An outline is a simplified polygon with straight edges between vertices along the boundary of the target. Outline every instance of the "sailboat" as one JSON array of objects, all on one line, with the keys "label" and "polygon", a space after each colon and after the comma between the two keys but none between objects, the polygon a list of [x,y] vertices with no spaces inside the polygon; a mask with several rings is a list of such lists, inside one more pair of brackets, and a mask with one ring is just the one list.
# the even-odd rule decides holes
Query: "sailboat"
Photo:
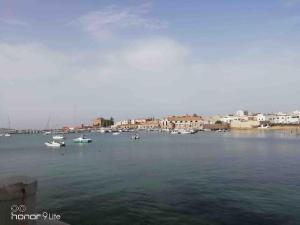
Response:
[{"label": "sailboat", "polygon": [[50,135],[51,133],[50,129],[49,128],[50,121],[50,117],[49,117],[46,124],[43,134],[46,135]]},{"label": "sailboat", "polygon": [[9,116],[8,117],[8,132],[4,134],[4,137],[9,137],[12,135],[9,133],[11,129],[11,124]]}]

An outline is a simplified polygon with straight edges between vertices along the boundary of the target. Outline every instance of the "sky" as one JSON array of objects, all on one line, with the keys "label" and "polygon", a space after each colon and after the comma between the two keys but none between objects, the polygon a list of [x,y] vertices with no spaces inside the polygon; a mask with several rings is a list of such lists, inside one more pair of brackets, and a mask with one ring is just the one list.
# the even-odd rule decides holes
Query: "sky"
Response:
[{"label": "sky", "polygon": [[243,108],[256,112],[292,111],[300,108],[300,0],[254,0],[248,1],[234,0],[146,1],[126,0],[118,1],[108,0],[104,1],[54,0],[49,1],[33,0],[20,1],[16,0],[0,0],[0,127],[8,127],[8,117],[12,128],[45,128],[49,118],[51,128],[90,122],[94,117],[113,117],[117,120],[146,117],[161,117],[177,114],[189,114],[196,113],[200,115],[227,114]]}]

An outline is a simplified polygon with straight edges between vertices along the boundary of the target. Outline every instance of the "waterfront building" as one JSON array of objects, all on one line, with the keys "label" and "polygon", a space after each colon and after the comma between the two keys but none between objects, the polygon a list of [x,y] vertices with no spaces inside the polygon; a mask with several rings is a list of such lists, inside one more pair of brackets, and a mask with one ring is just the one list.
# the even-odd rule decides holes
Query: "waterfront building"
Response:
[{"label": "waterfront building", "polygon": [[221,122],[230,124],[232,121],[238,121],[242,119],[238,116],[230,115],[226,115],[228,116],[224,116],[220,118],[220,120]]},{"label": "waterfront building", "polygon": [[267,122],[274,125],[291,125],[300,124],[300,114],[296,113],[298,112],[296,111],[292,113],[285,113],[281,112],[274,114],[258,114],[257,116],[257,120],[261,122]]},{"label": "waterfront building", "polygon": [[160,128],[160,121],[158,120],[148,120],[150,121],[141,122],[138,124],[138,128],[141,129],[156,129]]},{"label": "waterfront building", "polygon": [[160,123],[161,128],[166,129],[188,129],[186,130],[193,129],[202,129],[203,127],[204,121],[202,117],[201,116],[193,115],[185,115],[183,116],[170,116],[161,120]]},{"label": "waterfront building", "polygon": [[113,118],[107,119],[101,118],[103,117],[99,117],[95,119],[92,124],[94,128],[101,127],[108,127],[113,125],[114,123]]}]

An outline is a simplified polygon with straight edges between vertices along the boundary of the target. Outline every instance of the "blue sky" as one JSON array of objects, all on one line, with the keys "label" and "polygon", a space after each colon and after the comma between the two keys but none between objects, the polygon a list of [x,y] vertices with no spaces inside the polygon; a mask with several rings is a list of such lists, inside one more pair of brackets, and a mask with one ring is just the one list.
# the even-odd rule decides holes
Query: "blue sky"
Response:
[{"label": "blue sky", "polygon": [[76,107],[76,123],[85,122],[96,116],[112,116],[118,119],[147,116],[165,116],[178,113],[218,114],[231,112],[242,107],[254,111],[289,111],[299,108],[300,58],[300,0],[255,0],[249,1],[227,0],[161,1],[88,1],[62,0],[44,1],[30,0],[24,1],[0,0],[0,67],[2,68],[0,76],[0,127],[6,126],[8,114],[14,127],[43,127],[50,115],[53,127],[74,124],[74,107]]}]

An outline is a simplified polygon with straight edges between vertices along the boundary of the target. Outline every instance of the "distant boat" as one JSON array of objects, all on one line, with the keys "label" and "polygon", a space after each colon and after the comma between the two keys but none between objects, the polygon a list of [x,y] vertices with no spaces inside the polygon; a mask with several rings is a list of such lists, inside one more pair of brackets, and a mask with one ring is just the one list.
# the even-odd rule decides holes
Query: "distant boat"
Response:
[{"label": "distant boat", "polygon": [[268,125],[263,125],[263,124],[259,127],[257,128],[262,129],[267,129],[271,127]]},{"label": "distant boat", "polygon": [[65,147],[65,143],[63,142],[57,142],[53,140],[52,142],[45,142],[45,145],[49,147]]},{"label": "distant boat", "polygon": [[169,133],[173,134],[179,134],[179,132],[175,130],[174,130]]},{"label": "distant boat", "polygon": [[119,135],[121,133],[119,132],[113,132],[112,135]]},{"label": "distant boat", "polygon": [[12,134],[7,133],[3,136],[8,137],[12,136],[10,135]]},{"label": "distant boat", "polygon": [[64,140],[64,136],[60,135],[54,135],[53,138],[53,140],[59,141]]},{"label": "distant boat", "polygon": [[46,131],[42,134],[46,135],[50,135],[51,133],[51,131]]},{"label": "distant boat", "polygon": [[137,134],[134,135],[130,138],[134,140],[140,139],[140,136]]},{"label": "distant boat", "polygon": [[101,129],[96,132],[104,133],[107,133],[109,131],[105,129]]},{"label": "distant boat", "polygon": [[87,138],[84,136],[80,136],[80,137],[73,139],[74,143],[91,143],[92,141],[92,139]]},{"label": "distant boat", "polygon": [[187,130],[182,130],[181,129],[180,134],[190,134],[191,132]]}]

